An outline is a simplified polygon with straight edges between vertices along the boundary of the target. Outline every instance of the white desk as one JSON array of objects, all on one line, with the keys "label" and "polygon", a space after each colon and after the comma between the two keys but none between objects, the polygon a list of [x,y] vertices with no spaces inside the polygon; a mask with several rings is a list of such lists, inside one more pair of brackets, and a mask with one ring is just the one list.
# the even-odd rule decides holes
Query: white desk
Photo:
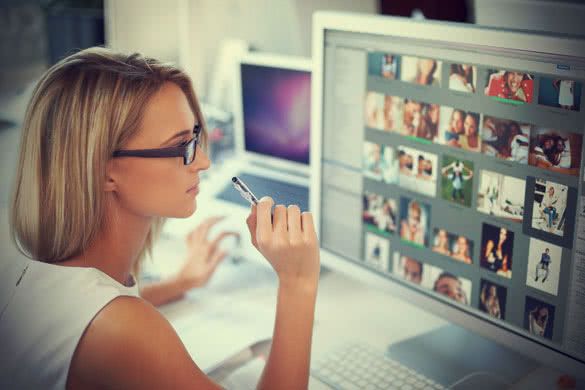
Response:
[{"label": "white desk", "polygon": [[[230,176],[218,169],[209,173],[206,180],[202,181],[201,192],[197,198],[198,208],[193,216],[184,220],[172,220],[167,223],[161,242],[155,247],[154,256],[166,263],[165,267],[158,267],[160,260],[153,264],[160,274],[172,273],[181,261],[181,254],[184,249],[182,237],[206,217],[213,215],[230,215],[210,233],[211,237],[222,230],[235,230],[241,233],[241,247],[237,250],[248,262],[235,266],[229,262],[222,264],[206,288],[189,294],[183,301],[163,307],[162,311],[173,324],[182,323],[178,331],[188,349],[198,346],[200,352],[211,343],[216,342],[226,351],[224,340],[234,343],[233,352],[266,336],[270,336],[275,312],[277,280],[269,265],[251,245],[245,219],[249,213],[248,209],[212,198],[213,194],[229,182]],[[339,345],[352,341],[383,347],[438,328],[447,324],[445,320],[388,294],[374,289],[338,273],[330,272],[322,277],[317,300],[312,350],[313,360]],[[559,372],[545,367],[516,384],[512,389],[554,389]],[[205,320],[199,329],[189,327],[189,322],[200,321],[209,313],[215,319],[210,323],[217,325],[218,310],[216,304],[227,310],[231,307],[238,310],[236,317],[224,316],[225,322],[220,327],[222,334],[206,329]],[[251,332],[241,332],[244,323],[257,328]],[[225,337],[231,327],[235,335]],[[250,314],[247,319],[244,314],[248,309]],[[220,309],[220,318],[226,311]],[[219,358],[213,355],[207,361]],[[196,361],[198,352],[193,352]],[[210,366],[201,366],[209,371]],[[211,180],[215,177],[223,180]]]}]

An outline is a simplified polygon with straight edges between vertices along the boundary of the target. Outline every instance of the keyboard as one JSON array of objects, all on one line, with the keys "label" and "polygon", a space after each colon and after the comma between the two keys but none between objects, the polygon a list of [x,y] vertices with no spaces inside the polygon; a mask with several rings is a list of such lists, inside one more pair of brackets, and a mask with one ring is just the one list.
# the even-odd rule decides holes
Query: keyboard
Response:
[{"label": "keyboard", "polygon": [[446,390],[445,387],[429,378],[424,376],[392,359],[383,353],[370,346],[358,344],[353,344],[341,347],[329,353],[322,359],[312,365],[311,375],[337,390],[419,390]]},{"label": "keyboard", "polygon": [[[243,172],[238,174],[238,176],[260,200],[264,196],[271,196],[276,204],[283,204],[287,206],[293,204],[298,205],[302,211],[308,211],[309,207],[309,196],[307,187],[291,183],[281,181],[252,174]],[[245,207],[250,207],[249,203],[245,200],[233,186],[230,179],[229,183],[217,194],[217,198],[241,205]]]}]

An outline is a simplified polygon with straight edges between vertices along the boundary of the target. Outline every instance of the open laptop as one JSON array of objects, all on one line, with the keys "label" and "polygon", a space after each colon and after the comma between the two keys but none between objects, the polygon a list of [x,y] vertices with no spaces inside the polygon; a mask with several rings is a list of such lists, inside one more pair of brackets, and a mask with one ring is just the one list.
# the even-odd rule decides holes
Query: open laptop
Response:
[{"label": "open laptop", "polygon": [[[311,59],[289,56],[249,53],[238,60],[235,73],[234,126],[237,165],[233,170],[232,176],[239,176],[258,197],[271,196],[277,204],[296,204],[304,211],[308,210],[309,197],[308,192],[309,179],[311,88]],[[248,207],[249,205],[233,188],[230,179],[215,197]]]}]

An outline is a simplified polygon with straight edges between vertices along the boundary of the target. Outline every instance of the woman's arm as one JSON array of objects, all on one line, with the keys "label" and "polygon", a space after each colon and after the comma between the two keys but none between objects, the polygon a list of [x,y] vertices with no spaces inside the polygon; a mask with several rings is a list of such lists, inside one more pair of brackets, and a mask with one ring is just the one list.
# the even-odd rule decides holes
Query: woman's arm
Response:
[{"label": "woman's arm", "polygon": [[140,287],[140,296],[154,306],[158,306],[175,301],[183,297],[189,289],[187,285],[181,281],[179,277],[175,276],[165,280],[152,282]]},{"label": "woman's arm", "polygon": [[90,323],[77,346],[72,361],[66,386],[67,390],[80,389],[183,389],[218,390],[222,388],[208,378],[192,360],[187,350],[170,324],[153,306],[141,299],[123,296],[115,299],[103,308]]},{"label": "woman's arm", "polygon": [[493,248],[495,244],[494,244],[493,240],[488,240],[488,242],[486,244],[485,253],[484,255],[486,260],[488,259],[489,255],[493,249]]},{"label": "woman's arm", "polygon": [[174,276],[166,280],[158,282],[153,282],[140,287],[140,296],[152,304],[152,305],[157,306],[174,301],[183,297],[185,293],[192,289],[205,286],[215,271],[219,263],[225,258],[228,253],[219,247],[220,242],[225,238],[229,236],[239,236],[238,232],[221,232],[212,242],[208,238],[208,233],[213,226],[225,217],[215,216],[206,219],[186,236],[186,241],[187,253],[185,261],[178,273]]},{"label": "woman's arm", "polygon": [[315,306],[320,267],[318,242],[311,214],[306,212],[301,215],[298,206],[285,207],[281,205],[274,207],[273,223],[271,219],[272,198],[264,198],[252,211],[247,220],[254,246],[259,250],[272,266],[278,275],[279,283],[276,317],[271,351],[257,389],[307,389],[310,365],[310,357]]}]

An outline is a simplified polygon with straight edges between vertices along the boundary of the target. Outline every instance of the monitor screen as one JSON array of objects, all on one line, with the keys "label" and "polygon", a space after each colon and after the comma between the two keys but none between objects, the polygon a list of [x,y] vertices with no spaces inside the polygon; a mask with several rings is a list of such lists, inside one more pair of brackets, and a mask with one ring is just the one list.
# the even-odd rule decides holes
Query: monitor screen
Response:
[{"label": "monitor screen", "polygon": [[241,66],[241,84],[244,136],[244,146],[246,151],[308,165],[309,163],[310,144],[311,72],[261,65],[245,64],[244,62]]},{"label": "monitor screen", "polygon": [[[393,36],[392,29],[382,29],[387,35],[344,31],[342,26],[324,31],[321,69],[322,123],[319,153],[318,197],[320,246],[341,261],[352,263],[437,302],[453,307],[465,314],[580,361],[585,362],[585,266],[585,236],[578,234],[579,219],[585,214],[578,206],[583,189],[583,135],[585,127],[585,58],[579,56],[562,58],[544,53],[467,44],[452,41]],[[466,27],[469,34],[480,34],[478,27]]]}]

